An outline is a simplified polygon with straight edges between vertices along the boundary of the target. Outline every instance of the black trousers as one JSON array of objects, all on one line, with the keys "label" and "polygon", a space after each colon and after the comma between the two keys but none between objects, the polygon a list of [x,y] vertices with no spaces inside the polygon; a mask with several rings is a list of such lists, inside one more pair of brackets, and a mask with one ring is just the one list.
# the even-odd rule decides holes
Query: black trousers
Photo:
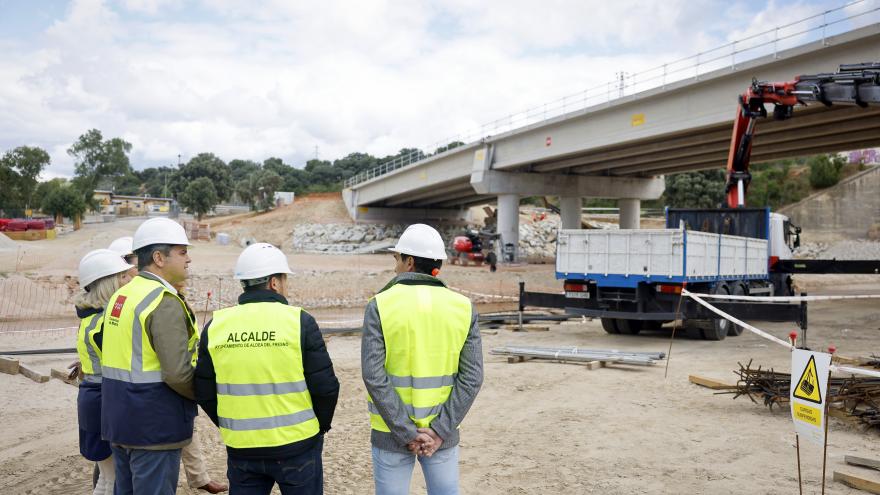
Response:
[{"label": "black trousers", "polygon": [[229,457],[227,464],[227,476],[230,483],[230,495],[269,495],[273,487],[277,483],[283,495],[301,494],[306,495],[323,495],[323,471],[322,460],[323,438],[311,449],[296,456],[282,459],[258,460]]}]

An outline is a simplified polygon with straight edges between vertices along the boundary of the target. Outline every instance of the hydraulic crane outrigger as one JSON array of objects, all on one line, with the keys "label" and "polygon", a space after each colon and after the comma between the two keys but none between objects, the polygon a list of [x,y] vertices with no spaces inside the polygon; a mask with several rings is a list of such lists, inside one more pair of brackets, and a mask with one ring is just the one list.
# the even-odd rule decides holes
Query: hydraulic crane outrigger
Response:
[{"label": "hydraulic crane outrigger", "polygon": [[727,164],[726,202],[729,208],[744,207],[746,193],[751,177],[749,170],[752,145],[757,119],[768,117],[766,103],[774,104],[773,115],[776,120],[784,120],[792,117],[794,106],[815,102],[819,102],[827,106],[834,104],[848,104],[865,107],[871,104],[880,104],[880,63],[842,64],[837,72],[812,75],[802,75],[789,82],[765,82],[754,79],[748,90],[739,97],[739,106],[734,124]]}]

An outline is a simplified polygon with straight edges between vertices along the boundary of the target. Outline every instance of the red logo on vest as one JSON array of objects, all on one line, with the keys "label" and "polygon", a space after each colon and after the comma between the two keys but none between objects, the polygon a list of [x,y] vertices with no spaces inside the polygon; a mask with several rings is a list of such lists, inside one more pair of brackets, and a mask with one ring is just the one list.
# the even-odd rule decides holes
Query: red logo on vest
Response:
[{"label": "red logo on vest", "polygon": [[117,318],[121,315],[121,311],[123,307],[126,300],[126,296],[119,295],[117,298],[112,309],[111,316]]}]

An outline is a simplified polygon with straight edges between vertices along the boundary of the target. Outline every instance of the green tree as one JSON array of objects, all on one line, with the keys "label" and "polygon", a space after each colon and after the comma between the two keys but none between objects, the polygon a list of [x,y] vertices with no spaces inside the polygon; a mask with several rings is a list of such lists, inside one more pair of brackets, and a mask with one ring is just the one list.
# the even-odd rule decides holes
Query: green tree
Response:
[{"label": "green tree", "polygon": [[461,141],[454,141],[444,146],[439,147],[435,150],[434,154],[438,154],[464,145],[465,143]]},{"label": "green tree", "polygon": [[112,179],[132,173],[130,162],[128,155],[132,149],[132,145],[120,138],[115,138],[104,140],[102,133],[96,129],[92,129],[81,135],[78,139],[66,152],[75,159],[75,177],[73,184],[81,193],[87,205],[93,206],[92,201],[93,193],[100,181],[106,178]]},{"label": "green tree", "polygon": [[351,153],[345,157],[334,161],[333,166],[338,172],[341,179],[346,179],[371,168],[376,166],[378,162],[374,156],[364,153]]},{"label": "green tree", "polygon": [[158,167],[151,167],[135,173],[142,185],[144,193],[152,197],[167,197],[170,193],[168,183],[174,175],[176,168],[164,166]]},{"label": "green tree", "polygon": [[846,163],[846,159],[835,155],[831,156],[822,154],[811,157],[806,161],[811,171],[809,181],[811,186],[815,188],[826,188],[837,184],[841,177],[843,167]]},{"label": "green tree", "polygon": [[230,170],[233,183],[237,183],[240,181],[245,180],[253,173],[261,169],[260,164],[250,160],[246,160],[234,159],[229,162],[228,166]]},{"label": "green tree", "polygon": [[183,207],[197,216],[197,220],[201,221],[202,217],[209,212],[220,202],[218,194],[211,179],[207,177],[199,177],[188,184],[184,190],[179,196],[178,200]]},{"label": "green tree", "polygon": [[200,153],[179,169],[169,181],[169,189],[180,201],[180,196],[188,187],[191,183],[200,178],[208,178],[213,185],[217,198],[221,201],[229,200],[233,191],[233,183],[231,171],[228,165],[212,153]]},{"label": "green tree", "polygon": [[0,159],[0,181],[8,187],[0,188],[0,206],[7,207],[30,208],[34,207],[34,194],[38,184],[38,175],[50,164],[50,157],[46,151],[38,147],[22,146],[6,152]]},{"label": "green tree", "polygon": [[236,191],[241,199],[250,205],[252,209],[263,211],[270,209],[274,204],[275,191],[276,193],[284,182],[281,176],[271,170],[258,170],[250,175],[247,179],[237,184]]},{"label": "green tree", "polygon": [[65,182],[56,183],[55,182],[49,189],[48,195],[43,197],[41,203],[41,210],[59,219],[62,217],[68,217],[76,221],[89,208],[80,191],[72,185]]},{"label": "green tree", "polygon": [[724,172],[720,170],[704,170],[706,171],[691,172],[667,175],[665,179],[665,188],[664,197],[666,205],[676,208],[713,208],[719,206],[724,199],[725,179]]}]

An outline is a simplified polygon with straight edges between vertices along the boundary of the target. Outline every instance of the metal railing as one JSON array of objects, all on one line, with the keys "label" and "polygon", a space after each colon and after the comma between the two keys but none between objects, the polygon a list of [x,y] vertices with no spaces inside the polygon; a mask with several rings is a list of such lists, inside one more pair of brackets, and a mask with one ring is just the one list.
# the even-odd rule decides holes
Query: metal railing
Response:
[{"label": "metal railing", "polygon": [[[692,55],[638,73],[622,73],[618,79],[489,122],[467,132],[446,138],[430,145],[426,149],[440,149],[454,142],[472,143],[491,136],[540,123],[602,104],[608,105],[651,89],[664,88],[669,84],[686,80],[699,80],[702,75],[721,69],[736,70],[738,64],[769,55],[777,57],[780,51],[818,41],[826,43],[827,38],[880,21],[880,0],[856,0],[841,6]],[[347,188],[423,160],[434,155],[416,150],[346,179],[343,186]]]}]

